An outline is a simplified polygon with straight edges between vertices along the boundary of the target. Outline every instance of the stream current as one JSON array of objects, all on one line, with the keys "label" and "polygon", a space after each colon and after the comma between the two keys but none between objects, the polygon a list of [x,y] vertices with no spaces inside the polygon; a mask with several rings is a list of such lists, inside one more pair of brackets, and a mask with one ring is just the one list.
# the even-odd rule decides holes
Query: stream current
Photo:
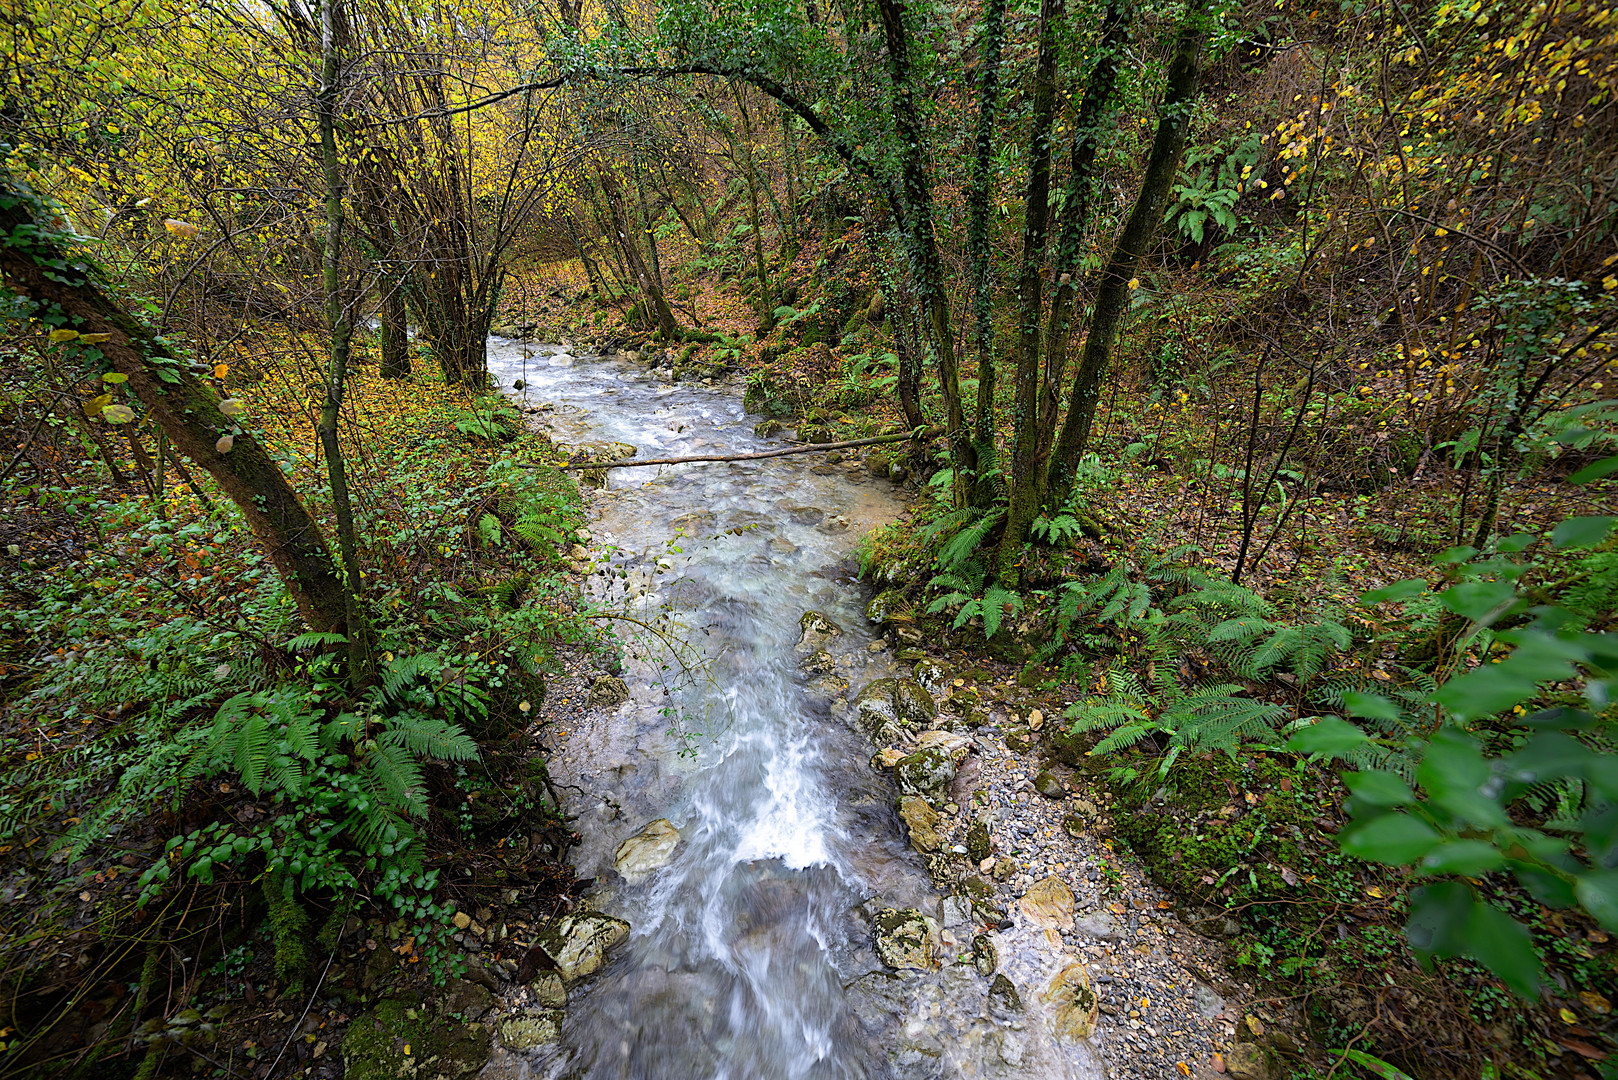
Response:
[{"label": "stream current", "polygon": [[[910,673],[868,629],[852,556],[860,535],[895,518],[902,508],[893,486],[814,453],[766,460],[613,470],[590,504],[597,569],[585,586],[617,609],[691,646],[677,657],[662,639],[624,622],[626,703],[593,711],[553,747],[552,775],[569,788],[568,808],[583,839],[573,856],[578,876],[600,879],[589,906],[630,922],[632,932],[598,976],[572,988],[560,1043],[514,1058],[512,1075],[590,1080],[829,1080],[958,1076],[1103,1077],[1095,1051],[1051,1039],[1036,1015],[994,1019],[986,1008],[988,981],[971,966],[970,939],[982,927],[963,902],[940,899],[917,856],[904,842],[891,779],[868,766],[873,747],[847,720],[850,699],[870,680]],[[755,435],[734,389],[665,381],[640,363],[571,355],[564,347],[493,339],[487,357],[497,383],[528,404],[549,403],[540,421],[560,444],[629,443],[641,458],[700,453],[744,453],[783,445]],[[941,965],[937,971],[893,974],[872,951],[872,916],[884,908],[919,908],[937,922]],[[670,820],[682,838],[671,862],[633,885],[614,870],[615,848],[655,819]],[[820,611],[843,631],[824,645],[836,660],[833,674],[804,673],[800,618]]]}]

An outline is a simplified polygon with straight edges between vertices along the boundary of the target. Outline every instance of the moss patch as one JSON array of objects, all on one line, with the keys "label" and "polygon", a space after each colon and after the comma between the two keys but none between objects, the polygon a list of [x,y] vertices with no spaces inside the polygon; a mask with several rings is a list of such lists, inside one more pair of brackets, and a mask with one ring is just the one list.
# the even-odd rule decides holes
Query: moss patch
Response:
[{"label": "moss patch", "polygon": [[462,1024],[436,1018],[421,1004],[404,999],[387,999],[354,1021],[345,1035],[342,1046],[346,1080],[462,1080],[479,1072],[490,1056],[492,1038],[489,1029],[480,1024]]}]

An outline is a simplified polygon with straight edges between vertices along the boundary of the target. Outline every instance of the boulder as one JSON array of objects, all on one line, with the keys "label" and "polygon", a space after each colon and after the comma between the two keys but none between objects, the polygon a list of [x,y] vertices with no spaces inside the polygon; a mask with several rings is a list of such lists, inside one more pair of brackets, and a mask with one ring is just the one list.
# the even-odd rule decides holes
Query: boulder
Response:
[{"label": "boulder", "polygon": [[657,819],[648,824],[641,832],[623,841],[615,851],[614,868],[629,884],[639,884],[670,862],[681,840],[678,830],[666,819]]},{"label": "boulder", "polygon": [[936,924],[918,910],[913,909],[891,909],[878,912],[875,918],[874,941],[876,954],[887,965],[898,970],[931,970],[937,967]]},{"label": "boulder", "polygon": [[884,624],[898,611],[903,602],[902,593],[896,589],[889,589],[878,593],[867,605],[865,610],[866,618],[873,623]]},{"label": "boulder", "polygon": [[544,1009],[528,1011],[499,1023],[498,1028],[501,1041],[509,1049],[519,1051],[557,1042],[560,1038],[561,1026],[564,1013],[558,1010]]},{"label": "boulder", "polygon": [[627,937],[631,927],[624,921],[595,911],[576,911],[564,916],[541,931],[536,943],[553,960],[564,983],[572,982],[597,972],[603,965],[608,951]]},{"label": "boulder", "polygon": [[1052,1031],[1059,1039],[1074,1042],[1089,1038],[1095,1030],[1099,1005],[1084,964],[1074,963],[1066,967],[1052,978],[1042,996],[1049,1007],[1047,1020]]},{"label": "boulder", "polygon": [[935,699],[947,697],[950,693],[954,677],[953,671],[936,659],[924,658],[917,662],[914,669],[915,681]]},{"label": "boulder", "polygon": [[892,768],[906,756],[906,751],[891,747],[878,751],[871,759],[872,768],[883,769]]},{"label": "boulder", "polygon": [[529,984],[529,990],[538,1004],[549,1009],[563,1009],[567,1003],[567,992],[559,974],[552,970],[541,974]]},{"label": "boulder", "polygon": [[901,759],[894,767],[901,792],[908,794],[937,797],[946,792],[958,769],[957,761],[949,752],[939,747],[930,747],[912,753]]},{"label": "boulder", "polygon": [[1003,974],[996,974],[992,980],[986,999],[987,1012],[992,1018],[1003,1021],[1013,1020],[1021,1014],[1024,1008],[1021,998],[1012,982]]},{"label": "boulder", "polygon": [[493,993],[485,986],[467,979],[455,979],[449,983],[437,1005],[437,1010],[440,1015],[468,1022],[480,1021],[493,1007],[496,1000]]},{"label": "boulder", "polygon": [[1044,741],[1048,756],[1059,763],[1074,768],[1094,763],[1087,756],[1086,737],[1073,735],[1061,721],[1051,723],[1043,734]]},{"label": "boulder", "polygon": [[919,750],[937,747],[945,751],[959,764],[968,755],[972,742],[971,738],[960,733],[937,729],[928,729],[917,734],[915,749]]},{"label": "boulder", "polygon": [[801,634],[798,645],[801,650],[813,651],[824,648],[833,638],[841,635],[842,629],[820,612],[807,611],[802,614],[799,622]]},{"label": "boulder", "polygon": [[1021,728],[1008,731],[1004,737],[1004,743],[1008,750],[1015,753],[1028,753],[1032,748],[1033,744],[1031,733]]},{"label": "boulder", "polygon": [[597,708],[614,707],[630,699],[630,693],[623,679],[610,675],[602,675],[592,684],[589,695],[589,706]]},{"label": "boulder", "polygon": [[1226,1073],[1237,1080],[1275,1080],[1278,1074],[1274,1055],[1264,1047],[1254,1043],[1238,1043],[1225,1054]]},{"label": "boulder", "polygon": [[835,660],[826,649],[816,649],[800,662],[800,668],[808,673],[824,675],[831,674],[835,669]]},{"label": "boulder", "polygon": [[924,853],[936,851],[942,844],[937,831],[940,815],[923,799],[915,795],[904,795],[899,801],[899,815],[908,828],[911,844],[919,851]]},{"label": "boulder", "polygon": [[425,1007],[406,999],[385,999],[352,1022],[344,1035],[341,1048],[345,1076],[354,1080],[392,1080],[407,1075],[420,1080],[460,1080],[475,1075],[487,1063],[492,1047],[491,1030],[480,1024],[465,1024],[446,1017],[435,1016]]},{"label": "boulder", "polygon": [[1037,792],[1048,799],[1058,800],[1064,798],[1067,794],[1066,787],[1056,775],[1049,770],[1041,770],[1037,775],[1034,781],[1034,786]]}]

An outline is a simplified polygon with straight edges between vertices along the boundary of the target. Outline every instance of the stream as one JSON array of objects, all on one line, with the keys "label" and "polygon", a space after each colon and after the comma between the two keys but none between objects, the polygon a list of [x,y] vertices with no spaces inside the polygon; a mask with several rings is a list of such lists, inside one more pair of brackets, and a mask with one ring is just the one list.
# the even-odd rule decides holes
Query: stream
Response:
[{"label": "stream", "polygon": [[[1032,1002],[1028,1012],[998,1008],[971,952],[972,937],[986,928],[963,901],[941,898],[902,832],[892,777],[869,767],[874,747],[849,721],[849,699],[871,680],[912,674],[864,619],[854,554],[862,534],[897,517],[903,506],[893,484],[820,453],[765,460],[614,470],[591,499],[589,527],[598,568],[585,583],[596,597],[657,632],[624,622],[626,703],[593,710],[575,729],[553,737],[552,775],[569,790],[568,809],[583,840],[572,856],[579,876],[600,878],[587,903],[633,928],[598,975],[571,986],[559,1041],[496,1058],[502,1076],[594,1080],[758,1080],[996,1076],[1086,1078],[1106,1075],[1092,1047],[1051,1036]],[[640,362],[572,355],[563,347],[492,338],[487,362],[499,385],[527,404],[549,403],[540,422],[560,444],[629,443],[641,457],[756,451],[783,445],[755,435],[736,387],[671,382]],[[872,919],[882,910],[910,908],[932,918],[940,963],[932,970],[893,972],[873,951]],[[615,870],[617,846],[661,818],[679,831],[672,859],[644,875]],[[800,620],[812,610],[841,628],[824,645],[835,661],[829,674],[803,671]],[[1003,970],[1014,971],[1018,926],[998,934]]]}]

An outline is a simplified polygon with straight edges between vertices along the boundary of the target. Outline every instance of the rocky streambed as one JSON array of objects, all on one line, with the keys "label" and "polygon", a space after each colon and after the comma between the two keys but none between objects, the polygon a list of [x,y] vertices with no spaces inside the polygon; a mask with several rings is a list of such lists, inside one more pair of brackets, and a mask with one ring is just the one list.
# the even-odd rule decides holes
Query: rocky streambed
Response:
[{"label": "rocky streambed", "polygon": [[[1044,739],[1044,714],[1018,686],[907,636],[866,601],[852,561],[858,537],[901,512],[901,491],[865,463],[805,457],[612,472],[593,498],[589,548],[574,553],[589,590],[622,627],[623,655],[577,675],[554,704],[573,717],[547,733],[550,767],[582,839],[573,856],[578,875],[598,882],[572,911],[514,925],[501,912],[472,912],[465,932],[483,994],[443,1024],[477,1029],[488,1048],[486,1078],[1043,1077],[1271,1075],[1240,1001],[1248,991],[1219,972],[1213,943],[1191,930],[1110,845],[1100,811]],[[491,365],[507,387],[517,380],[556,440],[622,456],[744,451],[780,444],[753,430],[734,388],[686,383],[639,362],[577,359],[561,349],[492,341]]]}]

